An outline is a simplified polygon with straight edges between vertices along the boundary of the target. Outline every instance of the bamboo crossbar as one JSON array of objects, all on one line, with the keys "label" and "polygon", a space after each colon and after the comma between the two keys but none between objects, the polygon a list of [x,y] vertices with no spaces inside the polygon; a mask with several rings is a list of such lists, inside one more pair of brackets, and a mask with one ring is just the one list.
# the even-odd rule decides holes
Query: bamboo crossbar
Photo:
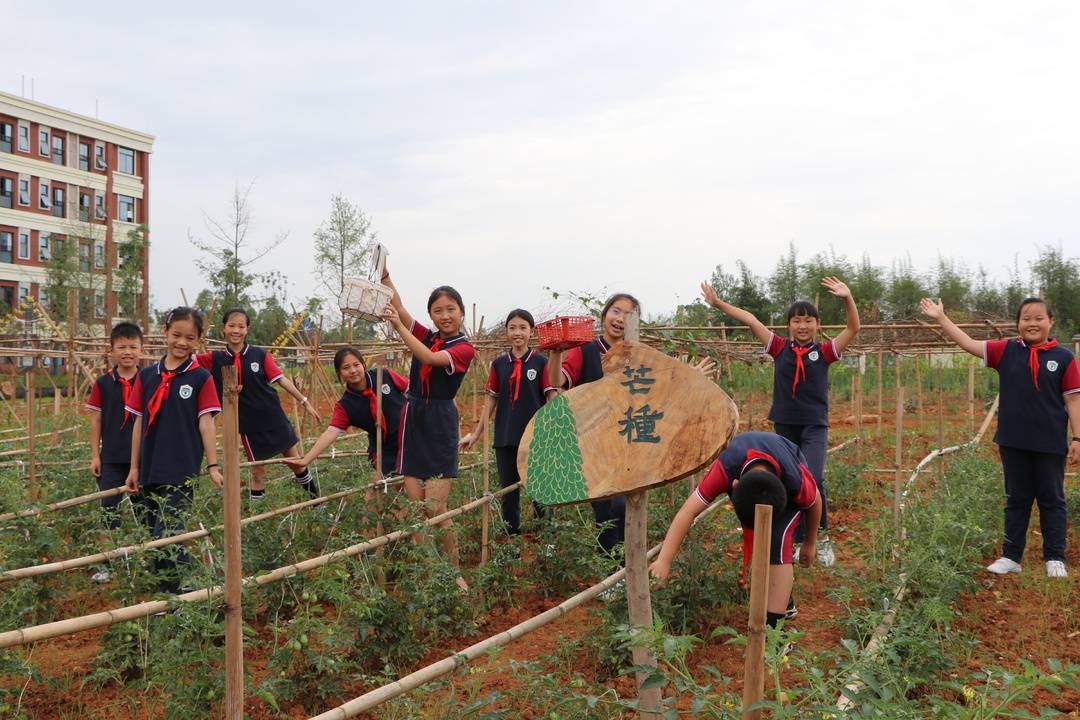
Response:
[{"label": "bamboo crossbar", "polygon": [[[4,632],[0,632],[0,649],[27,644],[148,616],[165,611],[175,602],[197,602],[222,596],[224,589],[222,585],[214,586],[176,595],[167,600],[145,602],[134,605]],[[492,493],[488,493],[465,504],[405,529],[399,530],[344,548],[290,565],[280,567],[266,574],[244,578],[243,585],[248,587],[267,585],[299,574],[303,574],[330,564],[377,548],[410,536],[427,526],[433,526],[476,508],[520,487],[519,482]]]}]

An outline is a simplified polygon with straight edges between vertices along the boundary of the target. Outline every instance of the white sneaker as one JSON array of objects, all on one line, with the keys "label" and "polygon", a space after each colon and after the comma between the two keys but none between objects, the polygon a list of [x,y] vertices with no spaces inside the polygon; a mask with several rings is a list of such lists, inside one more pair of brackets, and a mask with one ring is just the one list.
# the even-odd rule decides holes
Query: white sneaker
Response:
[{"label": "white sneaker", "polygon": [[835,553],[828,537],[822,537],[817,543],[816,551],[817,561],[820,565],[828,567],[834,565],[836,561]]},{"label": "white sneaker", "polygon": [[1005,575],[1011,573],[1020,573],[1022,568],[1020,564],[1006,557],[1000,557],[985,568],[989,572],[1001,575]]},{"label": "white sneaker", "polygon": [[[106,570],[100,570],[91,575],[91,582],[101,584],[107,583],[111,581],[112,575],[110,571]],[[1062,564],[1062,572],[1064,572],[1064,568]],[[1048,575],[1049,573],[1049,562],[1048,564]]]},{"label": "white sneaker", "polygon": [[1068,576],[1064,562],[1059,560],[1052,560],[1045,563],[1047,577],[1066,577]]}]

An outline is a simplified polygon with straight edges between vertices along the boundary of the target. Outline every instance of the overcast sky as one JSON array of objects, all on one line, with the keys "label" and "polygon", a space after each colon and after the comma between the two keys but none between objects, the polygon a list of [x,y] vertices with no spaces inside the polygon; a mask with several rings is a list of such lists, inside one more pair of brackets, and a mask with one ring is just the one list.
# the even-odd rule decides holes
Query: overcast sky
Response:
[{"label": "overcast sky", "polygon": [[1080,255],[1080,92],[1080,2],[812,2],[590,3],[548,2],[240,3],[5,3],[1,89],[18,94],[32,76],[36,100],[103,119],[155,135],[151,180],[151,286],[155,306],[178,304],[182,287],[191,299],[205,284],[192,265],[188,231],[203,234],[202,213],[225,218],[233,186],[254,183],[250,197],[256,242],[288,232],[288,239],[261,264],[288,273],[290,299],[297,304],[314,289],[309,243],[337,191],[362,206],[391,253],[390,263],[407,305],[421,316],[427,293],[435,284],[452,284],[490,320],[517,306],[543,310],[553,304],[544,286],[577,291],[630,290],[641,297],[648,315],[694,299],[698,281],[740,257],[765,276],[793,241],[804,259],[830,248],[856,261],[865,253],[882,266],[909,255],[917,269],[930,269],[940,253],[1003,277],[1017,255],[1022,268],[1046,244]]}]

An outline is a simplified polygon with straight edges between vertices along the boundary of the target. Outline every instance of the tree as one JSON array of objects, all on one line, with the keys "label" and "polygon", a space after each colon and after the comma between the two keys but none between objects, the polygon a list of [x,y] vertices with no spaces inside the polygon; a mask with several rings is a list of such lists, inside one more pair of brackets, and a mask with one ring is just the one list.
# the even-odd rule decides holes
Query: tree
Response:
[{"label": "tree", "polygon": [[922,278],[913,268],[910,258],[906,258],[902,260],[894,260],[889,277],[889,281],[884,296],[884,307],[888,319],[893,321],[910,319],[915,316],[919,301],[929,294],[926,284]]},{"label": "tree", "polygon": [[980,264],[970,295],[970,306],[973,314],[983,318],[995,318],[1007,317],[1009,313],[1007,308],[1002,290],[990,277],[988,272]]},{"label": "tree", "polygon": [[969,276],[962,266],[958,267],[955,261],[943,258],[939,256],[934,280],[936,296],[943,302],[945,307],[963,311],[969,313],[971,309],[971,286]]},{"label": "tree", "polygon": [[785,316],[791,304],[800,299],[802,287],[796,250],[793,241],[789,246],[788,254],[781,258],[768,282],[769,296],[772,303],[772,315],[781,317]]},{"label": "tree", "polygon": [[[352,204],[340,194],[331,196],[331,211],[329,216],[314,233],[314,250],[315,274],[327,299],[336,304],[337,300],[344,288],[346,279],[364,276],[370,249],[369,244],[375,240],[376,234],[371,228],[371,221],[357,205]],[[347,315],[341,313],[341,325],[346,325]]]},{"label": "tree", "polygon": [[142,318],[147,314],[143,307],[143,290],[142,273],[144,269],[147,246],[147,227],[142,224],[128,232],[126,240],[117,246],[118,266],[113,276],[115,282],[118,316],[131,319]]},{"label": "tree", "polygon": [[252,248],[248,235],[250,230],[251,222],[249,199],[252,183],[245,188],[235,186],[227,220],[219,221],[203,212],[204,226],[210,237],[209,241],[196,238],[189,230],[189,240],[204,256],[196,261],[196,267],[209,279],[210,289],[216,305],[221,308],[238,306],[248,307],[252,306],[251,288],[264,277],[252,270],[254,264],[283,242],[286,236],[282,234],[261,248]]},{"label": "tree", "polygon": [[1040,249],[1038,259],[1031,264],[1032,277],[1038,295],[1042,297],[1053,311],[1056,327],[1056,334],[1059,338],[1067,340],[1080,331],[1080,262],[1075,259],[1066,259],[1061,248],[1045,247]]},{"label": "tree", "polygon": [[837,254],[831,247],[828,253],[819,253],[802,267],[802,288],[801,297],[813,302],[818,306],[821,324],[842,325],[846,323],[845,303],[822,288],[821,280],[826,277],[838,277],[847,283],[852,277],[852,267],[845,257]]},{"label": "tree", "polygon": [[873,265],[868,256],[864,254],[859,264],[854,268],[851,280],[847,282],[857,303],[862,321],[873,323],[880,321],[882,317],[882,300],[885,292],[884,273],[880,267]]}]

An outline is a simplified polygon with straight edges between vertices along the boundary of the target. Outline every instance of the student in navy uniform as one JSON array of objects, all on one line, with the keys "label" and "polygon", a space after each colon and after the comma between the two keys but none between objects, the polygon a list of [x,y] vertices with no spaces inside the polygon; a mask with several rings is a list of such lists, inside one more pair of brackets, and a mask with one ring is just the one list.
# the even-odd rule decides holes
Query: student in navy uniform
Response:
[{"label": "student in navy uniform", "polygon": [[[335,405],[329,426],[315,442],[299,463],[307,467],[352,426],[368,433],[368,454],[372,467],[376,466],[377,450],[376,418],[378,409],[378,399],[376,395],[377,369],[365,367],[361,354],[355,348],[348,347],[337,350],[334,357],[334,367],[339,380],[345,384],[345,391]],[[397,466],[399,423],[405,402],[408,380],[392,370],[384,368],[382,387],[377,389],[382,396],[382,465],[379,476],[386,477],[393,474]]]},{"label": "student in navy uniform", "polygon": [[[501,488],[521,482],[517,467],[517,455],[520,439],[531,418],[544,403],[549,393],[554,394],[547,372],[547,358],[527,346],[535,324],[532,314],[523,309],[514,309],[506,317],[505,328],[511,347],[492,361],[486,386],[488,399],[473,432],[465,435],[461,441],[462,448],[469,449],[480,439],[490,416],[494,413],[494,434],[493,443]],[[501,497],[501,515],[508,534],[520,535],[520,490],[515,490]],[[543,508],[534,502],[533,507],[537,517],[543,517]]]},{"label": "student in navy uniform", "polygon": [[[429,517],[446,512],[451,483],[458,473],[459,416],[454,400],[476,351],[461,331],[465,311],[461,296],[453,287],[439,286],[429,296],[427,307],[434,329],[430,329],[419,323],[405,310],[399,294],[386,269],[381,282],[395,291],[383,315],[393,326],[413,356],[409,380],[409,393],[400,424],[398,472],[404,475],[404,486],[410,500],[424,500]],[[443,529],[442,542],[450,562],[459,566],[457,544],[451,519],[438,524]],[[459,576],[456,583],[463,591],[468,589],[467,582]]]},{"label": "student in navy uniform", "polygon": [[[143,335],[137,324],[125,321],[116,324],[110,334],[110,359],[113,364],[112,370],[97,379],[85,406],[91,413],[90,420],[91,470],[100,491],[124,487],[130,467],[132,422],[124,408],[138,372],[138,363],[142,355]],[[117,508],[123,496],[115,495],[100,500],[104,523],[111,530],[121,526]],[[112,576],[108,569],[100,569],[93,574],[91,580],[98,583],[107,582]]]},{"label": "student in navy uniform", "polygon": [[[707,303],[749,327],[774,360],[773,400],[768,417],[773,423],[775,432],[797,444],[806,458],[822,498],[821,539],[817,544],[818,562],[827,566],[835,563],[835,553],[826,534],[828,527],[827,498],[824,480],[824,468],[827,454],[829,393],[828,372],[830,365],[837,360],[859,331],[860,321],[857,307],[849,288],[837,277],[826,277],[820,282],[830,293],[844,301],[847,321],[845,329],[832,341],[818,343],[816,337],[820,324],[818,310],[811,302],[799,301],[792,304],[787,315],[788,337],[775,335],[751,313],[719,299],[711,285],[703,282],[702,293]],[[803,529],[800,525],[796,533],[795,543],[803,542]]]},{"label": "student in navy uniform", "polygon": [[1002,556],[985,568],[995,574],[1020,573],[1033,500],[1038,502],[1046,574],[1050,577],[1066,577],[1067,506],[1064,491],[1065,465],[1080,462],[1080,367],[1071,352],[1049,337],[1053,322],[1053,312],[1041,298],[1025,298],[1018,308],[1016,321],[1019,339],[975,341],[947,317],[941,301],[921,300],[920,310],[938,322],[945,334],[962,349],[978,357],[998,372],[1000,401],[995,439],[1002,460],[1006,498],[1004,517],[1005,536]]},{"label": "student in navy uniform", "polygon": [[[223,477],[217,462],[214,417],[221,407],[210,373],[199,365],[193,354],[203,331],[203,315],[191,307],[178,307],[169,312],[165,322],[166,354],[160,361],[139,372],[125,409],[133,416],[130,468],[126,481],[127,491],[141,494],[140,502],[145,506],[143,517],[154,539],[183,531],[183,518],[193,499],[192,479],[200,473],[201,459],[205,455],[211,479],[219,486],[223,485]],[[176,573],[178,562],[188,563],[192,560],[181,545],[173,545],[154,559],[160,590],[174,594],[181,589]]]},{"label": "student in navy uniform", "polygon": [[794,558],[793,537],[796,525],[806,516],[806,531],[799,562],[806,568],[814,558],[822,502],[816,482],[801,451],[794,443],[776,434],[761,432],[748,432],[735,436],[713,464],[697,489],[689,495],[670,525],[657,558],[650,566],[650,572],[662,585],[669,577],[671,565],[694,521],[721,493],[728,493],[743,529],[744,568],[749,565],[753,547],[753,528],[756,504],[768,504],[773,506],[767,610],[768,624],[774,627],[782,617],[792,618],[798,615],[791,597]]},{"label": "student in navy uniform", "polygon": [[[617,293],[608,298],[601,312],[601,336],[584,345],[572,348],[564,353],[553,352],[549,361],[549,383],[556,388],[571,388],[600,379],[603,375],[602,361],[604,355],[609,349],[624,339],[624,317],[627,313],[640,310],[640,304],[634,296],[624,293]],[[598,500],[591,502],[596,523],[601,529],[598,538],[600,549],[615,558],[615,549],[624,542],[626,501],[624,496],[620,495],[609,499]]]},{"label": "student in navy uniform", "polygon": [[[223,398],[222,367],[236,366],[239,387],[238,404],[238,421],[241,443],[249,461],[264,460],[279,455],[294,457],[300,454],[299,440],[293,427],[282,408],[278,394],[273,385],[278,384],[317,421],[322,419],[308,400],[282,372],[269,352],[246,343],[250,321],[247,312],[241,308],[230,308],[223,313],[222,330],[227,343],[226,349],[197,355],[199,364],[211,371],[219,396]],[[252,466],[250,496],[252,500],[263,499],[265,492],[266,466]],[[319,495],[319,487],[304,465],[290,465],[294,472],[296,482],[314,497]]]}]

